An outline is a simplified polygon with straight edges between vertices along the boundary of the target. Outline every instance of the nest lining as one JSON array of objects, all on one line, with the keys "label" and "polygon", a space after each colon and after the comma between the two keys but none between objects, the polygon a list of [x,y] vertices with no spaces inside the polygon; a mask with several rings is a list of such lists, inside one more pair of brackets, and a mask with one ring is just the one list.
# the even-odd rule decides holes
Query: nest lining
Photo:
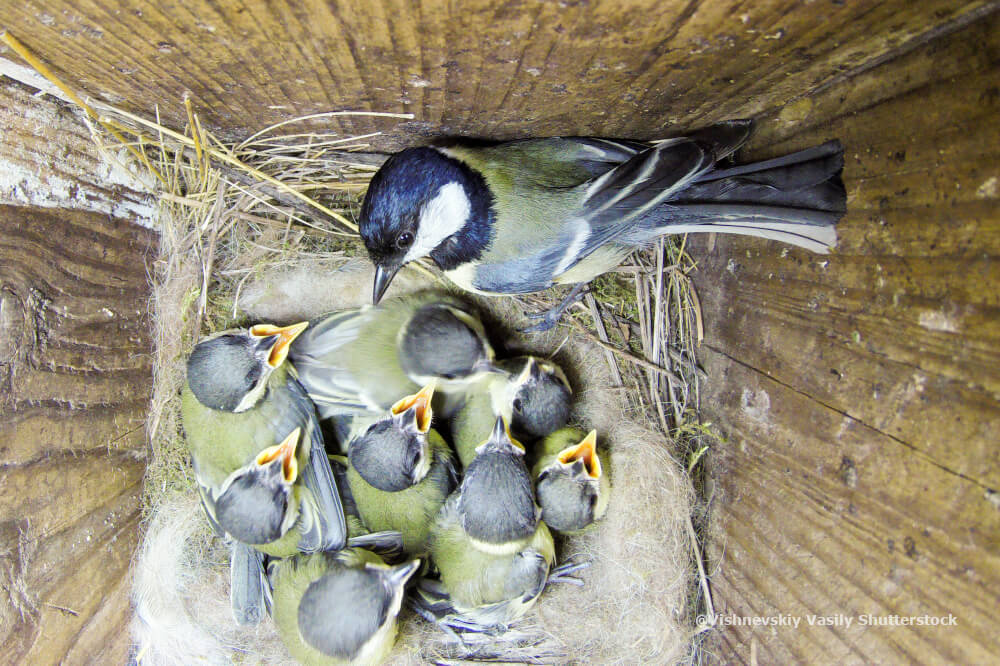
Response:
[{"label": "nest lining", "polygon": [[[310,317],[333,308],[366,302],[372,269],[362,260],[354,219],[366,184],[383,157],[364,153],[366,137],[337,137],[321,130],[323,114],[289,122],[280,135],[271,127],[236,145],[226,145],[205,131],[188,103],[189,123],[184,134],[109,106],[87,107],[94,142],[109,161],[129,159],[120,149],[122,134],[132,155],[130,169],[158,182],[160,249],[150,268],[155,347],[154,392],[147,425],[150,455],[143,498],[147,532],[135,564],[133,637],[142,664],[188,662],[280,663],[289,660],[269,621],[253,629],[235,627],[228,609],[228,556],[209,530],[195,500],[194,481],[179,421],[179,396],[187,353],[202,335],[261,319],[279,322]],[[636,253],[625,266],[594,281],[591,293],[550,333],[526,337],[512,333],[527,323],[522,313],[554,306],[559,297],[551,292],[519,298],[476,299],[495,341],[508,354],[527,352],[553,357],[566,370],[577,393],[573,421],[598,429],[601,445],[611,449],[612,496],[606,518],[588,534],[563,540],[559,558],[580,554],[593,561],[582,588],[553,586],[526,619],[501,636],[468,636],[461,646],[426,622],[405,612],[392,663],[480,660],[538,663],[675,663],[696,660],[699,630],[691,622],[706,586],[690,517],[696,504],[689,477],[710,439],[696,423],[698,375],[693,351],[701,336],[699,309],[688,275],[694,264],[675,240],[660,240],[655,247]],[[436,270],[421,265],[401,273],[389,295],[441,283]],[[102,128],[115,129],[113,142]]]}]

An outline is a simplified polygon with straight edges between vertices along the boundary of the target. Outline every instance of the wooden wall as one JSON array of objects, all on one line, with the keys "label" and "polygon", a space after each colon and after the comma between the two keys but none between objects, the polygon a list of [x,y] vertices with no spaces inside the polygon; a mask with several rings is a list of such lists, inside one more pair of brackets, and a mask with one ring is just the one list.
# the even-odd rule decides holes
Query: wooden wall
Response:
[{"label": "wooden wall", "polygon": [[[756,116],[763,122],[749,154],[772,155],[839,135],[847,145],[850,207],[839,252],[823,259],[740,237],[695,241],[706,327],[705,363],[712,379],[703,407],[731,438],[716,454],[715,593],[721,609],[741,615],[900,613],[955,613],[960,625],[952,630],[833,628],[768,629],[720,628],[713,651],[722,661],[829,661],[977,659],[1000,652],[987,619],[997,605],[998,487],[997,266],[997,1],[607,0],[571,1],[310,0],[294,3],[236,0],[148,3],[131,0],[47,0],[0,7],[0,26],[10,30],[86,93],[148,115],[158,106],[167,125],[184,125],[182,98],[188,91],[205,123],[234,138],[295,115],[341,109],[413,112],[411,122],[366,118],[324,120],[347,135],[382,130],[375,147],[393,149],[444,133],[504,137],[559,134],[591,134],[647,138],[729,117]],[[51,215],[30,212],[31,230],[55,223]],[[99,233],[125,238],[127,232],[108,220]],[[70,221],[80,231],[103,222],[92,216]],[[40,647],[37,623],[22,641]],[[81,401],[65,398],[49,407],[69,410]],[[51,301],[73,298],[69,275],[68,283]],[[1,514],[27,520],[30,506]],[[142,356],[128,356],[137,383]],[[139,281],[138,264],[122,273]],[[95,271],[104,259],[85,257]],[[46,535],[67,528],[52,522]]]},{"label": "wooden wall", "polygon": [[[769,114],[748,153],[764,158],[838,136],[846,146],[845,179],[850,203],[836,253],[822,257],[747,239],[696,240],[692,253],[702,258],[697,280],[707,324],[703,357],[710,379],[704,410],[731,438],[713,457],[717,521],[710,552],[718,571],[712,582],[723,612],[741,617],[793,615],[803,618],[799,628],[728,627],[718,633],[717,651],[729,661],[750,661],[752,642],[760,663],[988,663],[1000,653],[994,616],[1000,604],[1000,262],[1000,220],[997,203],[1000,151],[998,72],[1000,16],[994,14]],[[864,627],[857,618],[863,615],[955,616],[954,627]],[[807,615],[855,617],[853,626],[808,626]]]},{"label": "wooden wall", "polygon": [[323,121],[354,135],[381,129],[394,132],[375,143],[390,148],[444,133],[505,137],[574,133],[644,138],[658,137],[669,127],[766,112],[899,52],[947,24],[971,20],[996,3],[985,0],[960,1],[790,0],[606,0],[547,2],[536,0],[306,0],[288,3],[245,0],[147,3],[136,0],[30,0],[6,3],[0,11],[0,23],[92,95],[146,114],[156,107],[174,127],[186,122],[181,98],[188,91],[203,120],[235,137],[292,116],[338,109],[413,112],[417,118],[398,131],[397,121],[360,118]]},{"label": "wooden wall", "polygon": [[[139,537],[140,495],[146,452],[144,424],[152,387],[151,346],[145,259],[156,238],[151,231],[106,211],[115,190],[121,202],[139,200],[135,192],[91,183],[103,170],[80,119],[50,101],[33,99],[27,90],[5,82],[0,88],[0,173],[21,177],[0,191],[0,382],[0,648],[5,663],[124,663],[128,648],[129,588],[128,567]],[[48,207],[25,205],[24,184],[41,190],[33,200]],[[72,190],[60,205],[57,196],[64,183]]]}]

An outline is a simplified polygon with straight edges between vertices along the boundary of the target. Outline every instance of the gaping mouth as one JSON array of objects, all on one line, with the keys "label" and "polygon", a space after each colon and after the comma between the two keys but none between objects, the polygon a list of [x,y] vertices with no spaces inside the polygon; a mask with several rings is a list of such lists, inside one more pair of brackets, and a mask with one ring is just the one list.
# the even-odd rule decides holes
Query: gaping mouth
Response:
[{"label": "gaping mouth", "polygon": [[416,394],[402,398],[391,407],[391,411],[393,415],[398,415],[410,409],[414,409],[417,428],[419,432],[426,433],[430,427],[433,415],[431,404],[434,391],[434,382],[424,387]]},{"label": "gaping mouth", "polygon": [[596,446],[596,430],[591,430],[587,435],[579,444],[562,450],[557,457],[560,463],[569,465],[579,460],[583,462],[589,476],[594,479],[600,479],[602,472],[600,461],[597,455]]},{"label": "gaping mouth", "polygon": [[272,368],[277,368],[283,363],[288,354],[289,346],[308,326],[309,322],[302,322],[285,327],[278,327],[267,324],[259,324],[250,328],[250,335],[256,338],[277,338],[270,350],[268,358],[268,365]]},{"label": "gaping mouth", "polygon": [[285,481],[290,484],[297,480],[298,464],[296,457],[296,451],[301,429],[297,427],[278,445],[266,448],[256,457],[256,463],[262,466],[272,462],[280,457],[282,461],[282,470]]}]

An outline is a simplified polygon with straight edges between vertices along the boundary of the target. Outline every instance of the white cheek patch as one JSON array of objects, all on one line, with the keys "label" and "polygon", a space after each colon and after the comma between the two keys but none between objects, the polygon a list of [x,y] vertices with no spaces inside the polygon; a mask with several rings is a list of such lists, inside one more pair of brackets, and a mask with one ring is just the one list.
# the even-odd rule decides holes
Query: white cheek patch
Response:
[{"label": "white cheek patch", "polygon": [[462,229],[468,220],[471,210],[471,204],[462,186],[456,181],[445,185],[439,189],[437,195],[422,208],[415,241],[404,258],[404,263],[426,256],[447,238]]}]

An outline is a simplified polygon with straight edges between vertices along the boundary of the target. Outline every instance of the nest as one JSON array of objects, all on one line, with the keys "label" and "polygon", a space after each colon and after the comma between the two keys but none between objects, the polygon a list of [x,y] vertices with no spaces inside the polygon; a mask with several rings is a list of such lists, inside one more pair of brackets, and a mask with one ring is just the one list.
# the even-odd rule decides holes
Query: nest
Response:
[{"label": "nest", "polygon": [[[83,107],[98,150],[156,186],[159,202],[160,251],[150,267],[152,320],[155,324],[155,386],[147,424],[150,454],[144,491],[146,535],[135,564],[133,637],[141,664],[204,662],[280,663],[289,659],[269,620],[249,630],[233,624],[228,605],[228,554],[210,532],[195,498],[195,483],[180,425],[179,404],[186,355],[202,335],[262,320],[281,323],[367,302],[372,276],[354,222],[368,181],[385,156],[368,153],[368,136],[342,138],[323,129],[325,114],[297,118],[266,129],[237,144],[225,144],[203,128],[187,99],[188,125],[182,132],[109,106],[85,104],[53,77],[52,81]],[[411,613],[404,612],[393,663],[477,660],[537,663],[681,663],[699,660],[697,647],[706,628],[695,626],[694,615],[713,610],[696,534],[705,523],[705,504],[696,499],[702,457],[716,438],[697,416],[699,375],[694,352],[702,336],[698,302],[688,276],[695,264],[684,250],[684,239],[669,238],[634,254],[624,265],[592,282],[590,291],[551,332],[528,336],[514,333],[529,323],[523,313],[552,307],[561,295],[550,292],[523,297],[475,298],[500,356],[528,352],[553,358],[564,368],[577,394],[572,421],[598,430],[600,445],[610,450],[612,493],[606,518],[586,535],[562,539],[559,557],[578,556],[591,560],[583,588],[551,585],[528,616],[502,635],[466,635],[462,644]],[[434,266],[419,264],[402,270],[388,296],[429,286],[448,287]]]}]

